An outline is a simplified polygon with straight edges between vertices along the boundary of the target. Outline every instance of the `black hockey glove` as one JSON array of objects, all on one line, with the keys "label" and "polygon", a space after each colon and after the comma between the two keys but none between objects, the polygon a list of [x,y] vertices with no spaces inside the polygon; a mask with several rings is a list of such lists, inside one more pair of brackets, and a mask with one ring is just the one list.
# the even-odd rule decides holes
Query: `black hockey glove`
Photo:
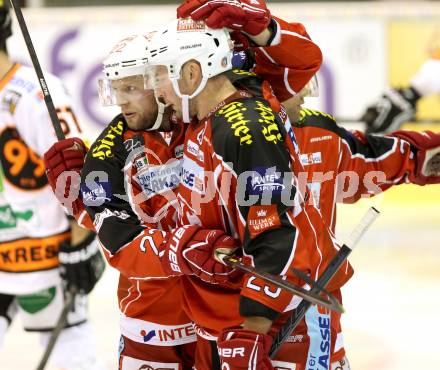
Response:
[{"label": "black hockey glove", "polygon": [[67,242],[61,243],[59,250],[60,274],[66,285],[66,289],[70,289],[72,285],[76,286],[79,292],[83,294],[87,294],[91,292],[97,282],[101,277],[105,269],[105,262],[101,254],[96,234],[92,233],[84,240],[76,246],[72,246]]},{"label": "black hockey glove", "polygon": [[385,134],[399,129],[403,123],[414,120],[416,103],[420,98],[420,94],[416,90],[411,87],[407,88],[401,89],[390,89],[386,91],[378,102],[368,107],[360,120],[366,123],[366,134],[379,133]]}]

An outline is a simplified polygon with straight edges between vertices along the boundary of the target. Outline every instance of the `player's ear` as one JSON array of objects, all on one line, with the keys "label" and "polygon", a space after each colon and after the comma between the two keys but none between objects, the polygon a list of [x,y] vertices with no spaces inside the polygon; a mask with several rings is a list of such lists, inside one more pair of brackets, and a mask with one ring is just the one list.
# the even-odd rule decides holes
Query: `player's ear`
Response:
[{"label": "player's ear", "polygon": [[184,64],[182,71],[182,81],[185,88],[188,92],[184,92],[181,90],[182,93],[186,93],[190,95],[194,92],[199,85],[201,81],[202,77],[202,73],[201,68],[198,62],[194,60],[191,60]]}]

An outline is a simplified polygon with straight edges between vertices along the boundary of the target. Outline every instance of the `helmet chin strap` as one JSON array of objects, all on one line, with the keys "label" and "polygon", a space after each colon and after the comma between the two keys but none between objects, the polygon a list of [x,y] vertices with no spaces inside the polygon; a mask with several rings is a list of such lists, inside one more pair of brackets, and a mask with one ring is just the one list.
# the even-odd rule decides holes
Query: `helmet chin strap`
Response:
[{"label": "helmet chin strap", "polygon": [[190,123],[191,121],[190,117],[189,116],[189,96],[187,95],[182,95],[181,97],[182,101],[181,105],[182,109],[182,119],[184,123]]},{"label": "helmet chin strap", "polygon": [[173,89],[174,87],[175,92],[182,100],[181,106],[182,108],[182,119],[184,123],[190,123],[191,121],[191,117],[189,117],[189,100],[193,98],[199,94],[203,89],[206,85],[208,78],[204,76],[196,90],[191,95],[181,94],[180,89],[178,85],[177,79],[172,79]]},{"label": "helmet chin strap", "polygon": [[155,122],[152,127],[151,127],[145,130],[147,131],[151,131],[159,129],[161,125],[163,120],[163,116],[166,106],[166,105],[159,101],[156,96],[156,100],[158,107],[158,111],[157,116]]}]

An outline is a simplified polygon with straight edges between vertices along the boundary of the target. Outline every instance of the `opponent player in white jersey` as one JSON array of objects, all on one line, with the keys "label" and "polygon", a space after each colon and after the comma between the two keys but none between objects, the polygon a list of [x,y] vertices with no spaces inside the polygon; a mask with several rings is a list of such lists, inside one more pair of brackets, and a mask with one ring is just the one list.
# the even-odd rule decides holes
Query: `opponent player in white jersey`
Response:
[{"label": "opponent player in white jersey", "polygon": [[[102,274],[104,264],[93,234],[70,226],[66,214],[55,198],[47,181],[42,155],[56,140],[35,71],[31,68],[14,63],[7,57],[6,40],[11,34],[11,19],[8,9],[1,4],[0,11],[0,230],[0,347],[10,323],[16,313],[20,316],[25,330],[40,332],[42,345],[45,346],[64,305],[63,290],[72,284],[76,285],[80,293],[75,296],[74,308],[68,315],[66,327],[61,333],[50,359],[55,368],[68,370],[91,369],[96,370],[105,368],[96,357],[93,336],[87,320],[87,295]],[[60,81],[47,73],[47,82],[57,108],[57,112],[66,134],[78,136],[81,132],[71,108],[70,99]],[[17,359],[17,369],[21,365]],[[60,265],[63,272],[60,277]]]},{"label": "opponent player in white jersey", "polygon": [[368,107],[361,119],[367,125],[366,129],[367,133],[387,133],[399,129],[401,125],[414,119],[416,113],[418,101],[426,96],[436,95],[440,95],[440,46],[432,50],[429,60],[425,61],[412,78],[408,87],[393,89],[388,89],[377,102]]}]

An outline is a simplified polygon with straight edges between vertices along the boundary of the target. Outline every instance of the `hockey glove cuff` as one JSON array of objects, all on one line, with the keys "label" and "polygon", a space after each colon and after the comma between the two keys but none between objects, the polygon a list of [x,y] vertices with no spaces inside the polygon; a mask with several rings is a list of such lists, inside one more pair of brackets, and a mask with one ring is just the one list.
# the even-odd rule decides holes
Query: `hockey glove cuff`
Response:
[{"label": "hockey glove cuff", "polygon": [[381,99],[374,104],[368,107],[360,120],[366,122],[366,134],[379,133],[387,133],[399,129],[402,124],[411,120],[414,119],[416,103],[420,96],[415,89],[410,87],[405,89],[389,89],[382,95]]},{"label": "hockey glove cuff", "polygon": [[419,185],[432,184],[436,184],[440,183],[440,134],[437,134],[430,131],[417,132],[401,130],[392,133],[391,136],[397,137],[411,144],[417,151],[416,155],[417,159],[416,171],[413,178],[410,177],[411,182]]}]

